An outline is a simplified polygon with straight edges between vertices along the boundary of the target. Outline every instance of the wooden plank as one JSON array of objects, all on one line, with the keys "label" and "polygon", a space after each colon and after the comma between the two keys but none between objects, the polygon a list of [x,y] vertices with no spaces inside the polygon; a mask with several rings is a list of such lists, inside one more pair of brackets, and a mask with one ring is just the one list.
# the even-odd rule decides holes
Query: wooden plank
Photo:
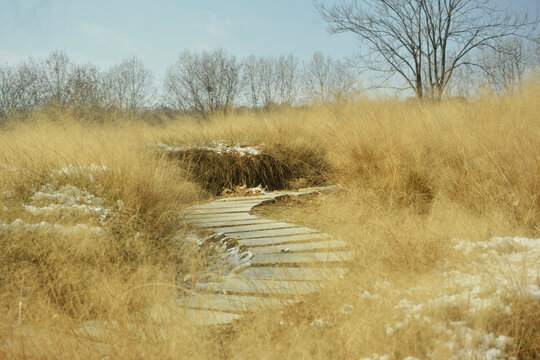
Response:
[{"label": "wooden plank", "polygon": [[177,322],[183,322],[195,325],[215,325],[228,323],[241,317],[239,316],[241,315],[232,313],[205,309],[196,309],[181,307],[173,303],[162,306],[155,306],[149,309],[145,312],[148,316],[151,319],[158,322],[168,323]]},{"label": "wooden plank", "polygon": [[328,235],[323,233],[313,233],[311,234],[295,235],[276,237],[255,238],[251,239],[239,239],[238,243],[245,246],[266,246],[270,245],[288,243],[305,242],[310,241],[316,239],[328,239],[332,238]]},{"label": "wooden plank", "polygon": [[206,215],[202,217],[196,216],[184,218],[187,222],[194,224],[202,224],[216,222],[224,222],[228,223],[234,221],[259,220],[259,218],[255,216],[248,213],[239,213],[237,214],[216,214]]},{"label": "wooden plank", "polygon": [[280,193],[269,193],[267,194],[254,196],[238,197],[222,198],[215,201],[224,202],[228,202],[243,201],[247,199],[269,200],[278,199],[283,197],[288,196],[288,194]]},{"label": "wooden plank", "polygon": [[252,231],[271,230],[285,228],[291,228],[297,226],[292,224],[287,223],[277,222],[268,222],[270,223],[254,224],[252,225],[234,226],[219,227],[214,229],[214,231],[219,232],[230,233],[228,232],[234,233]]},{"label": "wooden plank", "polygon": [[228,278],[222,282],[202,284],[199,285],[203,291],[221,293],[226,294],[230,293],[247,294],[272,295],[304,295],[309,294],[317,290],[321,286],[320,282],[290,281],[255,280],[252,280],[245,278]]},{"label": "wooden plank", "polygon": [[188,208],[189,210],[214,208],[218,208],[222,209],[229,208],[234,208],[244,206],[255,206],[260,204],[264,201],[258,200],[252,200],[250,201],[244,201],[240,202],[240,201],[232,203],[233,202],[213,202],[199,205],[195,205]]},{"label": "wooden plank", "polygon": [[228,213],[249,212],[252,208],[252,206],[237,206],[239,207],[227,208],[218,208],[196,209],[188,209],[183,211],[182,214],[190,215],[199,214],[211,214]]},{"label": "wooden plank", "polygon": [[288,299],[271,298],[251,296],[225,295],[221,294],[198,294],[181,298],[177,300],[177,304],[182,307],[190,308],[209,309],[221,311],[241,312],[252,311],[263,309],[278,309],[292,303],[292,300]]},{"label": "wooden plank", "polygon": [[348,270],[343,268],[305,268],[283,267],[250,267],[238,275],[240,277],[252,279],[278,280],[299,281],[322,281],[328,279],[337,278],[346,274]]},{"label": "wooden plank", "polygon": [[348,246],[345,242],[337,240],[328,240],[330,241],[309,242],[290,244],[276,245],[260,247],[256,247],[250,248],[250,251],[253,255],[279,253],[279,254],[305,251],[324,250],[331,250],[337,248],[342,248]]},{"label": "wooden plank", "polygon": [[257,217],[246,212],[247,213],[238,213],[228,214],[224,213],[220,214],[198,214],[184,215],[184,219],[191,221],[221,221],[238,220],[253,219],[257,219]]},{"label": "wooden plank", "polygon": [[275,237],[289,235],[298,235],[303,234],[318,233],[318,231],[310,228],[302,227],[295,227],[293,228],[286,228],[282,229],[261,231],[245,232],[237,232],[239,233],[231,232],[228,234],[231,236],[240,239],[247,239],[269,237]]},{"label": "wooden plank", "polygon": [[204,219],[197,221],[192,222],[200,227],[207,228],[213,228],[227,226],[232,226],[253,225],[258,224],[273,223],[273,220],[263,219],[258,218],[254,217],[255,218],[250,218],[238,220],[222,221],[216,221],[213,219]]},{"label": "wooden plank", "polygon": [[240,318],[240,315],[231,313],[209,310],[203,310],[183,308],[178,308],[181,309],[180,314],[180,319],[184,320],[197,325],[215,325],[226,324],[231,322]]},{"label": "wooden plank", "polygon": [[251,265],[267,265],[290,264],[300,263],[304,264],[307,263],[330,262],[344,262],[351,261],[355,255],[351,252],[324,252],[320,253],[294,253],[272,254],[263,254],[255,256],[251,259]]}]

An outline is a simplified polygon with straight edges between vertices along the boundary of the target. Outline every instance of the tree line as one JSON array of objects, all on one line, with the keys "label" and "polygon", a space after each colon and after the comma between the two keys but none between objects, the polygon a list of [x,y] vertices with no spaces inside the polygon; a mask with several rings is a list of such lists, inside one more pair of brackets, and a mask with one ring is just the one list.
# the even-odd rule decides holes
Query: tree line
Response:
[{"label": "tree line", "polygon": [[147,110],[164,109],[192,114],[205,118],[216,113],[226,114],[234,108],[243,106],[258,110],[269,110],[277,106],[291,106],[303,103],[342,101],[354,96],[360,89],[358,70],[344,61],[334,59],[319,52],[315,53],[310,61],[302,62],[294,55],[280,56],[251,56],[241,60],[223,50],[209,52],[182,52],[174,63],[167,69],[160,91],[150,70],[136,57],[126,59],[104,71],[91,64],[78,64],[72,61],[66,53],[57,51],[40,60],[30,59],[11,65],[0,65],[0,118],[6,118],[13,114],[49,107],[83,109],[106,109],[124,112],[139,113]]},{"label": "tree line", "polygon": [[528,14],[516,14],[500,9],[489,0],[345,0],[338,2],[313,1],[331,33],[349,32],[355,34],[360,44],[356,67],[346,61],[333,59],[317,51],[309,61],[300,61],[295,55],[271,56],[251,56],[239,59],[223,50],[195,52],[184,50],[167,70],[159,92],[156,87],[153,75],[138,58],[131,57],[104,71],[90,64],[75,64],[64,52],[55,52],[41,60],[30,59],[14,65],[0,65],[0,120],[11,114],[49,107],[84,109],[109,109],[116,111],[136,113],[154,109],[168,109],[205,118],[217,113],[226,114],[236,107],[246,107],[257,110],[269,110],[279,106],[346,101],[361,91],[359,76],[360,71],[366,71],[374,83],[373,74],[382,74],[382,82],[371,87],[391,85],[395,89],[412,90],[417,98],[441,99],[446,96],[468,96],[482,83],[500,94],[519,90],[524,78],[540,68],[540,37],[536,31],[540,18],[529,19]]},{"label": "tree line", "polygon": [[315,5],[328,26],[329,33],[353,33],[360,42],[360,53],[358,57],[365,68],[382,75],[382,84],[392,78],[392,84],[402,84],[402,88],[414,91],[417,98],[427,97],[436,101],[449,93],[448,89],[474,78],[483,77],[486,83],[498,91],[505,91],[521,82],[526,71],[540,64],[540,36],[535,32],[540,18],[512,12],[508,9],[500,9],[493,0],[354,0],[336,2],[314,0]]}]

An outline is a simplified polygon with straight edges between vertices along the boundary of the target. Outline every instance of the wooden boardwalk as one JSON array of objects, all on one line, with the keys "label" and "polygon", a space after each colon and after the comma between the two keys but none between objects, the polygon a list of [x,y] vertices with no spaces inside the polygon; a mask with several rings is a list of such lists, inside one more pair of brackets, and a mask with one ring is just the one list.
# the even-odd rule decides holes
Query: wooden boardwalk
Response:
[{"label": "wooden boardwalk", "polygon": [[259,218],[249,213],[255,206],[287,196],[297,196],[319,192],[318,189],[306,189],[299,191],[270,193],[258,196],[220,199],[203,205],[197,205],[186,209],[183,213],[186,222],[217,233],[223,233],[236,240],[252,252],[251,266],[238,274],[230,275],[217,282],[203,284],[199,285],[199,293],[179,298],[177,302],[185,317],[201,324],[224,324],[239,318],[243,313],[263,309],[276,309],[290,304],[304,296],[319,290],[325,280],[343,276],[347,270],[347,263],[353,259],[353,253],[347,250],[346,243],[313,229],[292,224]]}]

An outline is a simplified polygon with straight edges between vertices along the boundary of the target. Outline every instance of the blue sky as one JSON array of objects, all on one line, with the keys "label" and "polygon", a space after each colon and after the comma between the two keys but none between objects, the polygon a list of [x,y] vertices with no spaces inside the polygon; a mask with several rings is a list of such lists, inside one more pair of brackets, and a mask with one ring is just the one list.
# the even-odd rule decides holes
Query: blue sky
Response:
[{"label": "blue sky", "polygon": [[[0,0],[0,62],[14,62],[29,57],[43,57],[55,50],[65,51],[77,62],[89,62],[105,68],[129,56],[138,56],[154,73],[158,81],[168,66],[174,62],[178,54],[184,49],[199,50],[209,50],[223,48],[239,57],[255,54],[271,54],[276,55],[293,53],[303,59],[309,59],[314,51],[320,51],[338,58],[354,56],[356,44],[353,36],[348,34],[329,35],[311,0],[176,0],[146,0]],[[540,0],[511,0],[511,6],[517,10],[535,13],[540,10]],[[507,4],[509,0],[491,0]]]}]

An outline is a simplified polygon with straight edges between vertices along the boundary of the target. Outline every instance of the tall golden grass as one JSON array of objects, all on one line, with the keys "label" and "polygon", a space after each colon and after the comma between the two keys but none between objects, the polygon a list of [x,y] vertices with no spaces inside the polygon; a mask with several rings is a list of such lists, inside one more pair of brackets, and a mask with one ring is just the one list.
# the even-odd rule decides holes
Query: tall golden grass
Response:
[{"label": "tall golden grass", "polygon": [[[478,254],[462,254],[454,249],[452,240],[485,241],[494,236],[540,236],[540,85],[532,84],[519,95],[437,103],[361,100],[353,103],[284,110],[272,113],[245,113],[201,123],[185,118],[175,121],[163,120],[153,125],[137,119],[117,117],[98,125],[65,111],[46,110],[33,114],[23,122],[12,122],[0,131],[0,221],[7,225],[0,229],[0,358],[171,358],[276,358],[353,359],[386,354],[392,359],[433,357],[443,359],[470,353],[443,346],[451,336],[416,318],[403,321],[403,299],[422,305],[449,289],[442,276],[451,269],[465,273]],[[285,168],[288,181],[275,184],[292,188],[319,181],[339,185],[337,192],[281,209],[271,207],[266,214],[320,228],[347,241],[357,255],[346,278],[329,280],[324,291],[280,312],[261,311],[223,328],[195,327],[186,322],[158,321],[145,310],[170,308],[184,275],[204,270],[204,260],[174,245],[177,230],[185,228],[177,212],[192,203],[206,201],[225,187],[237,185],[247,179],[279,179]],[[501,301],[512,306],[512,311],[504,314],[490,307],[471,313],[466,305],[431,307],[423,313],[433,323],[463,322],[475,331],[471,346],[481,346],[480,334],[508,335],[516,340],[504,350],[515,357],[532,358],[539,356],[538,302],[530,299],[515,287]],[[94,217],[31,214],[23,207],[41,187],[53,182],[56,188],[70,184],[102,199],[111,214],[103,224]],[[209,176],[197,155],[174,161],[156,151],[152,144],[195,145],[224,140],[233,144],[262,145],[273,156],[262,176],[259,162],[234,159],[213,166]],[[30,225],[43,221],[67,227],[82,223],[103,228],[106,235],[97,238],[84,231],[66,235],[52,231],[20,232],[6,226],[19,219]],[[86,170],[92,164],[107,167],[89,177]],[[100,328],[99,334],[91,338],[88,323]],[[54,172],[71,165],[81,170],[67,173]],[[518,285],[521,274],[511,274]]]}]

